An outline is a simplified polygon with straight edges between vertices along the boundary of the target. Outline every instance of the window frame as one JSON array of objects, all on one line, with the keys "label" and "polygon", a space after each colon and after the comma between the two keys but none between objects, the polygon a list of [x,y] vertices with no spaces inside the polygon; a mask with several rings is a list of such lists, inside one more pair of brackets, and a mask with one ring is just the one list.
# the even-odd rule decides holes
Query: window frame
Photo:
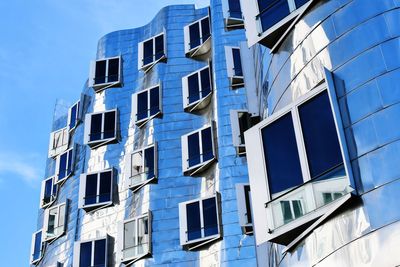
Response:
[{"label": "window frame", "polygon": [[[182,77],[182,86],[183,108],[185,112],[193,112],[204,108],[208,106],[211,101],[214,89],[213,82],[213,77],[212,73],[211,62],[209,62],[209,64],[188,74],[188,75]],[[199,93],[201,96],[201,98],[191,103],[189,103],[189,85],[188,81],[189,77],[194,76],[192,75],[197,75],[198,79],[199,89]],[[201,83],[201,77],[200,72],[208,68],[209,69],[210,89],[210,93],[204,96],[202,94],[203,89]]]},{"label": "window frame", "polygon": [[[193,250],[210,243],[221,238],[222,238],[221,208],[221,198],[219,192],[215,192],[215,194],[211,196],[206,196],[179,203],[179,221],[180,241],[180,245],[189,250]],[[187,219],[186,206],[189,204],[195,203],[199,202],[200,223],[201,227],[201,233],[202,237],[192,240],[188,241],[187,234]],[[218,233],[214,235],[210,236],[204,236],[204,226],[203,205],[203,201],[214,198],[216,203],[216,211],[217,219]]]},{"label": "window frame", "polygon": [[[77,146],[75,145],[65,151],[61,154],[57,156],[56,161],[55,174],[56,180],[56,184],[58,184],[60,186],[70,177],[74,175],[75,167],[75,162],[76,150]],[[68,171],[68,167],[70,160],[71,162],[71,171],[70,173],[66,173],[66,176],[61,179],[59,177],[60,165],[60,161],[61,157],[65,154],[67,154],[66,168],[66,172]],[[69,152],[72,151],[71,156],[71,158],[70,159]]]},{"label": "window frame", "polygon": [[[43,180],[41,185],[40,202],[40,208],[43,209],[50,206],[56,201],[58,194],[58,185],[56,182],[56,178],[54,175]],[[50,201],[46,203],[44,203],[45,191],[46,183],[48,180],[52,180],[52,194],[50,197]],[[55,193],[54,191],[55,189]]]},{"label": "window frame", "polygon": [[[146,185],[153,182],[157,181],[158,177],[158,148],[157,142],[154,143],[135,150],[131,153],[129,155],[129,174],[127,178],[128,178],[128,188],[134,193],[136,192]],[[137,183],[131,184],[131,180],[133,176],[132,173],[132,158],[134,154],[142,152],[143,153],[142,162],[142,167],[144,170],[144,163],[145,159],[144,154],[146,150],[151,148],[154,148],[154,177],[141,181]],[[145,173],[145,172],[141,173],[136,175],[139,175]]]},{"label": "window frame", "polygon": [[[214,122],[210,123],[200,128],[183,135],[182,135],[181,139],[182,149],[182,170],[184,175],[195,176],[193,175],[199,174],[206,170],[211,164],[217,160],[217,150],[216,146],[215,133],[214,134],[215,129]],[[201,162],[193,166],[189,166],[188,162],[189,158],[189,154],[188,137],[194,134],[198,133],[199,139],[199,150],[200,154],[199,155],[202,160],[203,157],[202,134],[201,134],[203,130],[208,128],[212,129],[211,130],[211,137],[213,157],[211,159],[204,161],[201,160]]]},{"label": "window frame", "polygon": [[[44,255],[45,247],[45,243],[43,240],[43,230],[41,229],[32,234],[31,244],[30,257],[30,264],[33,265],[37,265],[42,259]],[[41,240],[40,245],[40,249],[39,253],[40,253],[39,257],[36,259],[34,259],[36,238],[38,236],[39,236]]]},{"label": "window frame", "polygon": [[[51,207],[47,208],[44,213],[43,232],[43,236],[42,238],[44,242],[50,243],[57,239],[63,235],[65,234],[67,226],[68,218],[68,212],[69,202],[67,199],[67,201]],[[48,231],[49,215],[51,210],[55,210],[53,209],[57,209],[57,216],[55,222],[54,231],[57,229],[62,227],[62,230],[57,234],[53,236],[49,236]],[[64,213],[61,217],[60,215],[60,210],[63,205],[64,207]],[[60,221],[59,221],[62,216],[64,217],[64,221],[62,225],[60,225]]]},{"label": "window frame", "polygon": [[257,123],[252,121],[249,129],[260,121],[258,116],[252,116],[252,115],[249,111],[244,109],[239,109],[241,110],[230,110],[230,119],[232,131],[232,143],[233,145],[236,149],[237,154],[240,156],[245,156],[246,154],[246,148],[245,141],[243,144],[241,138],[243,134],[243,140],[244,138],[244,132],[242,133],[241,134],[239,118],[239,113],[247,113],[250,118],[256,119],[257,117]]},{"label": "window frame", "polygon": [[[165,62],[167,59],[167,43],[166,32],[165,27],[162,32],[151,37],[145,40],[138,43],[138,70],[142,70],[146,73],[147,72],[154,66],[158,63],[161,62]],[[144,64],[144,43],[148,42],[148,41],[152,40],[153,46],[153,59],[152,63]],[[163,51],[164,53],[162,57],[158,59],[156,59],[155,48],[155,39],[163,34]]]},{"label": "window frame", "polygon": [[[121,262],[128,266],[141,259],[152,254],[152,213],[149,209],[147,212],[141,215],[130,218],[118,223],[118,229],[117,233],[118,239],[118,252],[120,255]],[[138,255],[128,258],[124,258],[125,242],[125,224],[135,221],[135,231],[134,229],[136,239],[134,243],[137,243],[139,230],[138,227],[138,221],[141,219],[147,217],[148,226],[148,250],[141,254],[136,254]],[[138,244],[135,248],[139,247]]]},{"label": "window frame", "polygon": [[243,68],[242,62],[240,62],[242,69],[241,68],[242,75],[240,76],[236,75],[235,70],[235,63],[233,55],[233,50],[239,50],[240,55],[241,57],[241,51],[240,47],[229,46],[225,46],[226,65],[227,67],[227,75],[230,81],[230,86],[232,89],[236,89],[241,88],[245,86]]},{"label": "window frame", "polygon": [[106,235],[105,237],[76,241],[74,242],[73,255],[73,265],[71,266],[79,266],[80,260],[80,258],[81,244],[90,242],[92,243],[91,252],[91,258],[90,256],[91,262],[91,266],[94,266],[95,244],[96,240],[97,241],[105,240],[105,266],[107,267],[109,259],[108,258],[109,247],[110,245],[111,239],[109,235]]},{"label": "window frame", "polygon": [[[209,52],[211,48],[212,29],[211,26],[210,14],[207,14],[207,15],[185,26],[184,27],[184,37],[185,53],[187,57],[195,57],[203,55]],[[201,44],[195,47],[191,48],[190,45],[190,26],[191,26],[197,23],[199,24],[199,37],[201,41]],[[206,40],[203,40],[202,32],[202,28],[201,21],[205,19],[208,18],[209,23],[210,35]]]},{"label": "window frame", "polygon": [[[73,104],[68,110],[68,114],[67,127],[70,134],[74,131],[81,121],[81,111],[82,109],[81,104],[81,100],[79,100]],[[72,111],[72,110],[76,105],[76,108],[75,125],[71,125]]]},{"label": "window frame", "polygon": [[[70,136],[69,134],[68,127],[63,127],[63,128],[56,130],[50,133],[50,140],[49,144],[48,157],[51,158],[57,157],[59,155],[67,149],[68,149],[69,144],[69,140]],[[62,138],[62,143],[60,146],[54,147],[56,141],[55,138],[57,133],[61,132]],[[65,142],[66,140],[66,144]]]},{"label": "window frame", "polygon": [[[242,18],[236,18],[231,16],[229,1],[230,0],[223,0],[222,3],[223,12],[225,25],[226,30],[244,29],[244,21],[243,16],[242,9],[241,7]],[[240,4],[240,0],[238,0]]]},{"label": "window frame", "polygon": [[[85,115],[85,121],[84,140],[84,144],[86,144],[92,148],[90,149],[95,149],[102,146],[110,143],[117,142],[119,138],[119,110],[116,108],[108,110],[90,113]],[[102,114],[102,121],[101,126],[102,132],[100,133],[103,137],[104,136],[105,116],[105,114],[111,112],[115,112],[114,137],[90,141],[91,125],[92,116],[95,115]]]},{"label": "window frame", "polygon": [[[148,122],[154,118],[159,117],[162,113],[163,112],[162,105],[162,84],[160,81],[160,83],[154,86],[146,88],[143,90],[137,92],[132,95],[132,115],[136,125],[140,128],[142,127]],[[137,113],[138,103],[138,96],[143,93],[147,92],[147,107],[148,105],[147,113],[147,117],[139,120],[137,120],[137,116],[138,112]],[[150,91],[158,87],[159,95],[159,110],[156,114],[150,115],[150,105],[151,101],[150,96]]]},{"label": "window frame", "polygon": [[[236,189],[236,194],[238,211],[239,223],[242,229],[242,233],[249,235],[253,234],[253,218],[250,223],[247,218],[248,216],[249,211],[247,208],[248,205],[250,208],[250,213],[251,219],[253,216],[253,214],[251,210],[251,188],[249,183],[240,183],[235,185]],[[250,189],[248,197],[246,197],[246,194],[245,187],[250,187]],[[246,202],[247,198],[249,201],[249,203]]]},{"label": "window frame", "polygon": [[[117,174],[117,170],[113,168],[109,168],[104,170],[95,172],[91,172],[85,173],[80,175],[79,190],[79,196],[78,207],[81,209],[85,210],[87,212],[92,212],[92,213],[100,209],[110,206],[114,204],[114,191],[115,175]],[[102,173],[108,173],[106,172],[111,172],[111,182],[110,195],[110,199],[109,201],[101,202],[97,202],[98,197],[99,199],[100,187],[100,178]],[[87,178],[88,175],[93,175],[95,174],[97,175],[96,202],[96,203],[85,205],[86,190]]]},{"label": "window frame", "polygon": [[[90,72],[88,85],[94,89],[95,93],[98,93],[106,89],[120,85],[122,85],[122,57],[120,54],[119,56],[107,57],[91,61],[90,66]],[[118,76],[118,80],[113,82],[108,82],[100,83],[96,84],[95,81],[96,77],[95,72],[96,74],[96,66],[97,62],[102,61],[106,61],[106,74],[107,74],[106,78],[108,78],[109,66],[109,61],[117,58],[119,59]]]}]

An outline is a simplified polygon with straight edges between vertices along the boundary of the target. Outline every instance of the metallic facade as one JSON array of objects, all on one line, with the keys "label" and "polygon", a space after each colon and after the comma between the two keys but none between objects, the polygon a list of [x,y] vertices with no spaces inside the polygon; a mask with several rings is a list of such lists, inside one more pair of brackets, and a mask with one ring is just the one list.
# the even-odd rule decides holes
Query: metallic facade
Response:
[{"label": "metallic facade", "polygon": [[[256,266],[256,253],[253,236],[244,235],[238,223],[235,184],[248,182],[246,158],[237,156],[232,141],[229,113],[231,109],[247,109],[245,88],[230,90],[225,61],[224,45],[237,46],[245,39],[244,30],[225,31],[222,3],[220,0],[212,0],[210,12],[212,37],[212,48],[209,57],[212,63],[214,91],[210,105],[198,113],[185,113],[182,106],[182,77],[208,64],[207,60],[196,60],[185,57],[184,44],[184,26],[209,14],[209,8],[197,9],[192,5],[169,6],[161,10],[150,23],[140,28],[113,32],[103,37],[98,44],[97,58],[122,56],[122,88],[109,88],[97,94],[86,84],[83,89],[81,101],[84,114],[118,108],[120,139],[118,143],[105,145],[95,149],[83,144],[84,136],[84,122],[77,126],[70,142],[77,144],[75,167],[74,175],[61,186],[55,205],[69,200],[68,219],[65,234],[48,244],[43,257],[37,266],[56,266],[61,263],[65,266],[72,266],[74,242],[110,236],[113,244],[108,254],[109,266],[120,266],[117,250],[117,222],[138,216],[150,210],[152,214],[152,255],[135,262],[133,266]],[[193,251],[184,250],[179,244],[179,220],[178,203],[214,194],[219,191],[221,198],[222,238],[205,248]],[[202,127],[213,120],[216,124],[216,133],[217,161],[200,177],[183,176],[181,162],[181,136]],[[92,214],[78,208],[79,177],[83,173],[101,171],[113,167],[117,172],[118,191],[114,196],[117,200],[113,206],[100,209]],[[156,142],[158,146],[158,183],[146,185],[134,194],[127,187],[127,179],[128,159],[131,152]],[[151,119],[143,128],[138,128],[132,118],[132,94],[158,84],[162,84],[162,116]],[[162,32],[166,32],[167,63],[159,63],[146,73],[138,70],[138,43]],[[53,130],[67,126],[65,110],[57,114]],[[54,175],[54,160],[48,159],[46,176]],[[43,226],[43,210],[39,210],[38,229]]]}]

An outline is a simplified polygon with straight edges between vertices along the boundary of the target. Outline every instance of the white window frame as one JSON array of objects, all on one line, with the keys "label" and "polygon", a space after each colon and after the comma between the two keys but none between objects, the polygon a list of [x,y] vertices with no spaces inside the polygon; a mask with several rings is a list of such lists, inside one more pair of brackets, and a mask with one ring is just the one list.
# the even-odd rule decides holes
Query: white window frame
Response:
[{"label": "white window frame", "polygon": [[[51,207],[45,210],[44,215],[43,232],[43,236],[42,238],[44,242],[48,242],[50,243],[52,242],[64,234],[66,230],[68,218],[67,219],[68,211],[68,200],[65,202]],[[50,211],[56,209],[57,211],[57,216],[55,220],[54,231],[59,233],[53,236],[49,236],[48,229],[49,217]],[[65,213],[61,216],[60,211],[60,210],[63,205],[65,207],[64,212]],[[61,222],[60,221],[60,217],[62,217],[63,215],[65,221]],[[55,231],[57,230],[56,229],[62,229],[60,230]]]},{"label": "white window frame", "polygon": [[[74,167],[75,162],[76,150],[76,145],[73,146],[61,154],[57,156],[56,161],[55,174],[56,180],[56,184],[59,184],[60,187],[62,183],[63,183],[70,177],[74,174],[75,166]],[[61,179],[59,178],[60,166],[60,160],[62,155],[66,154],[67,153],[68,153],[66,165],[67,168],[69,163],[71,160],[71,173],[67,175],[63,178]],[[72,151],[71,159],[69,156],[69,152]]]},{"label": "white window frame", "polygon": [[[118,85],[122,85],[122,74],[121,76],[122,70],[122,56],[114,56],[116,57],[111,57],[103,58],[91,61],[90,66],[89,82],[89,87],[92,87],[96,93],[100,92],[104,90]],[[107,73],[106,80],[108,76],[109,66],[109,61],[118,58],[119,60],[118,81],[112,82],[108,82],[97,84],[95,82],[96,75],[95,77],[96,69],[96,63],[100,61],[107,61],[106,66],[106,75]]]},{"label": "white window frame", "polygon": [[[44,254],[45,248],[45,243],[43,240],[43,233],[42,229],[40,229],[32,234],[31,246],[30,255],[30,264],[33,265],[37,265],[42,259]],[[40,255],[38,259],[33,259],[35,247],[36,235],[38,234],[40,233],[41,242],[40,251]]]},{"label": "white window frame", "polygon": [[279,243],[280,238],[289,232],[307,223],[320,217],[331,210],[337,204],[336,200],[324,206],[316,208],[309,207],[303,216],[276,228],[272,209],[274,202],[280,198],[279,196],[272,200],[270,196],[266,167],[265,158],[263,150],[262,129],[283,116],[291,112],[292,118],[298,150],[303,180],[304,183],[298,187],[287,196],[290,197],[302,195],[307,203],[307,205],[316,205],[312,185],[312,183],[306,183],[311,180],[307,160],[307,156],[303,139],[298,112],[298,107],[307,101],[326,90],[330,99],[331,109],[334,119],[345,172],[348,185],[346,188],[347,195],[351,195],[355,187],[352,176],[350,161],[348,157],[347,149],[340,114],[336,99],[331,96],[336,96],[334,88],[330,82],[326,80],[328,84],[324,83],[305,94],[286,107],[271,116],[245,132],[246,150],[253,156],[247,158],[249,167],[249,175],[252,191],[252,199],[254,214],[253,220],[257,221],[256,226],[256,238],[257,245],[266,241],[270,241]]},{"label": "white window frame", "polygon": [[[114,185],[115,180],[114,178],[117,171],[113,168],[109,168],[98,172],[93,172],[82,174],[80,175],[79,192],[79,196],[78,207],[86,211],[87,212],[94,212],[100,209],[113,205]],[[92,203],[94,204],[85,205],[85,198],[86,188],[87,176],[96,174],[97,176],[97,181],[96,200],[100,199],[99,198],[100,186],[100,176],[102,173],[106,173],[107,172],[111,172],[111,180],[110,197],[110,201]]]},{"label": "white window frame", "polygon": [[[155,143],[136,150],[132,152],[129,156],[129,168],[128,184],[128,188],[132,190],[132,192],[135,192],[147,184],[156,181],[158,178],[158,153],[157,144],[155,141]],[[145,150],[152,148],[153,147],[154,149],[154,177],[133,184],[132,185],[131,180],[133,176],[132,171],[133,161],[133,156],[137,153],[143,152],[142,153],[142,167],[144,170],[144,162],[145,158],[144,156]],[[145,172],[140,174],[140,175],[145,174]]]},{"label": "white window frame", "polygon": [[[59,129],[50,133],[50,138],[48,156],[49,158],[53,158],[57,156],[68,148],[69,142],[69,134],[68,127],[64,127],[64,128]],[[56,136],[59,135],[61,139],[61,144],[57,144]]]},{"label": "white window frame", "polygon": [[[85,117],[84,141],[84,145],[85,144],[89,145],[92,149],[95,149],[106,144],[114,142],[118,140],[119,128],[118,129],[119,123],[119,111],[116,107],[115,109],[108,110],[86,114]],[[91,125],[91,120],[93,115],[103,114],[102,115],[102,126],[101,124],[102,130],[101,135],[104,136],[105,117],[105,113],[109,113],[107,112],[115,112],[115,120],[114,133],[114,137],[90,141]]]},{"label": "white window frame", "polygon": [[95,241],[106,240],[105,249],[105,266],[107,267],[108,265],[108,255],[110,243],[110,237],[111,236],[107,235],[105,237],[92,239],[86,240],[75,241],[74,246],[73,258],[73,262],[72,266],[75,267],[79,267],[80,259],[80,252],[81,244],[84,243],[90,242],[92,243],[91,256],[91,266],[94,266],[95,245]]},{"label": "white window frame", "polygon": [[242,13],[242,19],[236,18],[231,16],[230,14],[230,10],[229,1],[227,0],[223,0],[222,3],[223,12],[224,16],[225,27],[227,30],[231,30],[244,28],[244,24],[243,15]]},{"label": "white window frame", "polygon": [[[181,137],[182,149],[182,170],[184,175],[188,175],[193,176],[202,172],[208,168],[213,162],[217,160],[216,149],[216,142],[214,133],[215,129],[214,122],[213,122],[201,128],[186,134]],[[200,163],[196,165],[189,167],[188,161],[189,157],[188,144],[188,137],[194,133],[198,133],[199,138],[200,158]],[[207,128],[211,128],[211,139],[212,145],[211,143],[214,158],[204,161],[203,160],[203,154],[202,137],[201,132]]]},{"label": "white window frame", "polygon": [[[52,176],[42,181],[41,190],[40,205],[39,205],[41,209],[43,209],[50,206],[54,203],[57,198],[58,192],[58,186],[56,182],[56,177],[54,176]],[[44,203],[44,198],[46,182],[50,180],[52,180],[52,194],[48,203]],[[56,188],[55,191],[54,193],[54,188]]]},{"label": "white window frame", "polygon": [[[138,70],[142,70],[146,73],[147,72],[155,65],[159,62],[163,62],[166,61],[167,57],[167,43],[166,32],[165,27],[162,32],[143,41],[138,43]],[[152,41],[153,45],[153,59],[152,63],[144,64],[144,43],[150,40],[154,40]],[[161,58],[156,60],[155,57],[155,39],[163,34],[164,55]]]},{"label": "white window frame", "polygon": [[[179,216],[180,238],[180,245],[191,250],[193,250],[212,242],[221,238],[221,229],[222,227],[221,222],[221,218],[220,195],[218,191],[214,194],[216,195],[199,198],[192,200],[179,203]],[[199,202],[200,212],[200,218],[202,233],[201,232],[202,237],[197,239],[188,241],[187,234],[187,218],[186,207],[187,205],[195,202]],[[214,198],[216,202],[216,211],[218,226],[218,234],[210,236],[204,237],[204,229],[203,206],[203,200],[211,199]]]},{"label": "white window frame", "polygon": [[[249,234],[249,235],[253,233],[253,222],[248,222],[247,218],[248,212],[249,212],[247,208],[246,197],[245,188],[246,186],[250,186],[251,185],[247,183],[239,183],[241,184],[236,184],[236,193],[238,210],[239,222],[240,225],[244,234]],[[249,204],[251,208],[251,194],[250,192],[248,198],[250,203]],[[251,215],[252,215],[251,209],[250,211]]]},{"label": "white window frame", "polygon": [[[81,105],[81,101],[79,100],[73,104],[68,110],[68,119],[67,121],[68,125],[67,125],[69,133],[70,133],[77,127],[81,120],[81,112],[82,108]],[[70,125],[70,123],[72,116],[72,110],[75,105],[77,110],[75,118],[75,125]]]},{"label": "white window frame", "polygon": [[[118,239],[118,252],[120,255],[121,262],[128,266],[141,259],[149,255],[151,255],[152,251],[152,214],[150,210],[145,213],[141,215],[123,221],[118,223],[118,229],[117,233]],[[146,218],[147,216],[148,227],[148,236],[147,234],[148,242],[148,250],[141,254],[136,254],[138,255],[128,258],[124,258],[124,252],[125,248],[124,247],[125,235],[124,231],[125,227],[125,224],[135,221],[135,238],[136,236],[135,244],[137,244],[138,238],[138,234],[139,230],[138,227],[138,223],[139,219]],[[136,245],[136,253],[138,247]]]},{"label": "white window frame", "polygon": [[233,53],[233,49],[238,49],[241,54],[241,50],[240,47],[226,46],[225,47],[225,51],[227,70],[227,74],[230,81],[230,85],[232,89],[234,89],[241,88],[245,86],[244,80],[243,67],[242,68],[242,75],[240,76],[235,75],[234,60]]},{"label": "white window frame", "polygon": [[[159,84],[145,89],[141,91],[137,92],[132,95],[132,109],[133,119],[135,123],[139,128],[143,126],[148,122],[154,118],[160,116],[162,113],[162,83],[160,82]],[[147,102],[148,108],[147,113],[147,117],[139,120],[137,120],[138,97],[138,95],[146,92],[147,94]],[[157,88],[158,86],[159,94],[159,112],[153,115],[150,115],[150,91],[155,88]]]},{"label": "white window frame", "polygon": [[[184,32],[185,52],[186,56],[191,57],[195,57],[203,55],[210,51],[211,47],[212,30],[211,25],[210,16],[209,14],[189,24],[184,27]],[[199,35],[201,40],[201,44],[199,46],[192,48],[190,48],[190,34],[189,27],[195,24],[198,23],[199,25]],[[208,40],[203,40],[202,32],[202,28],[201,21],[207,18],[209,19],[210,37],[206,39]]]},{"label": "white window frame", "polygon": [[[211,69],[211,65],[209,61],[209,64],[183,77],[182,76],[183,106],[184,111],[189,112],[191,112],[202,109],[208,106],[211,101],[211,99],[213,92],[213,79]],[[189,89],[188,78],[193,75],[197,75],[198,77],[199,89],[200,89],[199,93],[201,96],[201,98],[195,102],[189,103]],[[201,71],[206,69],[208,68],[209,69],[210,89],[210,93],[206,95],[202,94],[203,89],[201,85],[201,74],[200,76]]]}]

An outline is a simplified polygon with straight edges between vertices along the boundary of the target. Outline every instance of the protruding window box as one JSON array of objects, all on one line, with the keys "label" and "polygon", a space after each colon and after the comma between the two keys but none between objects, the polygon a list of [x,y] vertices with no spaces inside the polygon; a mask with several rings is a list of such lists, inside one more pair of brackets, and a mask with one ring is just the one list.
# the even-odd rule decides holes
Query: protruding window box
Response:
[{"label": "protruding window box", "polygon": [[157,178],[158,169],[157,158],[157,144],[153,144],[144,148],[139,149],[133,152],[130,156],[130,174],[128,180],[128,186],[134,193],[148,183],[155,182]]},{"label": "protruding window box", "polygon": [[183,98],[183,107],[186,112],[192,112],[200,110],[208,106],[211,101],[213,89],[212,84],[212,80],[211,69],[210,65],[198,70],[182,78]]},{"label": "protruding window box", "polygon": [[78,241],[74,243],[73,263],[72,267],[108,267],[108,254],[110,239],[111,239],[108,235],[105,238],[101,238],[92,240],[82,241]]},{"label": "protruding window box", "polygon": [[201,173],[207,169],[216,159],[216,154],[214,142],[214,128],[212,122],[211,126],[206,126],[200,129],[187,134],[182,136],[182,161],[183,171],[184,175],[188,175],[193,176],[197,174]]},{"label": "protruding window box", "polygon": [[181,203],[179,203],[180,243],[183,247],[192,250],[208,244],[221,238],[220,205],[220,197],[218,192],[215,196],[197,199]]},{"label": "protruding window box", "polygon": [[74,171],[75,157],[76,144],[75,146],[69,149],[63,153],[59,155],[56,159],[56,170],[55,175],[57,184],[61,184],[66,181],[69,177],[73,175]]},{"label": "protruding window box", "polygon": [[210,24],[209,15],[188,25],[184,27],[185,52],[187,57],[195,57],[203,55],[209,52],[211,48],[211,37]]},{"label": "protruding window box", "polygon": [[32,235],[31,252],[30,255],[30,264],[32,265],[36,265],[39,263],[43,256],[44,252],[45,244],[42,240],[42,230],[40,230],[36,232]]},{"label": "protruding window box", "polygon": [[121,73],[122,69],[122,58],[119,56],[113,57],[96,60],[91,62],[90,74],[89,81],[89,87],[92,87],[96,93],[108,88],[120,86],[122,85],[122,77]]},{"label": "protruding window box", "polygon": [[69,142],[69,135],[68,126],[63,128],[55,131],[50,134],[49,150],[48,155],[48,156],[52,158],[57,156],[68,148]]},{"label": "protruding window box", "polygon": [[152,218],[151,213],[149,210],[147,213],[131,219],[126,220],[122,222],[118,225],[118,238],[119,250],[121,257],[121,262],[128,266],[141,259],[147,256],[151,255],[152,247],[152,231],[151,226]]},{"label": "protruding window box", "polygon": [[252,217],[251,204],[250,185],[248,184],[236,184],[236,191],[238,210],[239,219],[239,223],[242,228],[243,233],[249,235],[253,234],[253,222]]},{"label": "protruding window box", "polygon": [[242,67],[241,59],[240,48],[236,47],[232,47],[226,46],[225,48],[227,71],[228,78],[230,79],[230,85],[232,89],[236,89],[239,88],[244,87],[244,77]]},{"label": "protruding window box", "polygon": [[155,65],[159,62],[166,62],[167,58],[166,51],[167,51],[166,46],[166,36],[165,31],[159,34],[144,41],[139,43],[138,48],[139,61],[138,62],[138,69],[147,72]]},{"label": "protruding window box", "polygon": [[243,157],[246,153],[245,141],[244,132],[251,128],[253,126],[260,122],[260,116],[253,116],[245,110],[230,110],[230,116],[232,132],[232,137],[233,145],[236,149],[238,155]]},{"label": "protruding window box", "polygon": [[114,143],[118,142],[118,110],[116,109],[111,110],[99,112],[88,114],[86,114],[85,120],[84,143],[88,145],[93,149],[94,149],[109,143]]},{"label": "protruding window box", "polygon": [[132,104],[133,111],[132,113],[134,117],[135,124],[139,127],[143,126],[152,119],[156,117],[161,116],[162,112],[162,88],[160,84],[156,86],[152,87],[136,93],[132,95],[132,99],[133,105]]},{"label": "protruding window box", "polygon": [[88,212],[92,212],[105,207],[113,205],[113,201],[114,177],[117,170],[109,169],[99,172],[85,174],[80,175],[79,197],[79,208],[81,208]]},{"label": "protruding window box", "polygon": [[60,237],[65,233],[67,220],[68,200],[67,202],[52,207],[45,210],[44,218],[43,235],[43,241],[50,242]]},{"label": "protruding window box", "polygon": [[40,204],[40,208],[45,208],[52,205],[51,204],[55,201],[57,197],[58,187],[55,180],[55,176],[51,176],[53,177],[48,178],[43,181],[42,182],[41,193]]},{"label": "protruding window box", "polygon": [[243,17],[241,9],[240,0],[223,0],[222,3],[223,10],[225,22],[225,26],[227,30],[231,30],[244,28],[244,24]]},{"label": "protruding window box", "polygon": [[74,130],[81,121],[81,101],[79,100],[69,108],[68,113],[68,131],[71,132]]}]

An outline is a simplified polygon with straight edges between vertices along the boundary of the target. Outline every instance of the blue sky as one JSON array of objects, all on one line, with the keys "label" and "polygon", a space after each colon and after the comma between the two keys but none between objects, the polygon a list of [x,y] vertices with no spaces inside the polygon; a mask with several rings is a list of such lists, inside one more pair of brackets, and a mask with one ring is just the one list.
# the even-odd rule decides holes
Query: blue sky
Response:
[{"label": "blue sky", "polygon": [[0,209],[0,235],[3,242],[0,250],[1,266],[28,266],[29,262],[30,245],[32,233],[37,230],[37,217],[40,189],[40,181],[43,179],[54,106],[57,99],[61,99],[69,103],[75,102],[78,98],[83,85],[87,78],[90,60],[95,59],[97,40],[106,33],[117,30],[139,27],[149,22],[162,7],[173,4],[192,3],[202,6],[208,5],[209,0],[34,0],[2,0],[0,4],[1,15],[0,20],[0,87],[0,200],[2,204]]}]

